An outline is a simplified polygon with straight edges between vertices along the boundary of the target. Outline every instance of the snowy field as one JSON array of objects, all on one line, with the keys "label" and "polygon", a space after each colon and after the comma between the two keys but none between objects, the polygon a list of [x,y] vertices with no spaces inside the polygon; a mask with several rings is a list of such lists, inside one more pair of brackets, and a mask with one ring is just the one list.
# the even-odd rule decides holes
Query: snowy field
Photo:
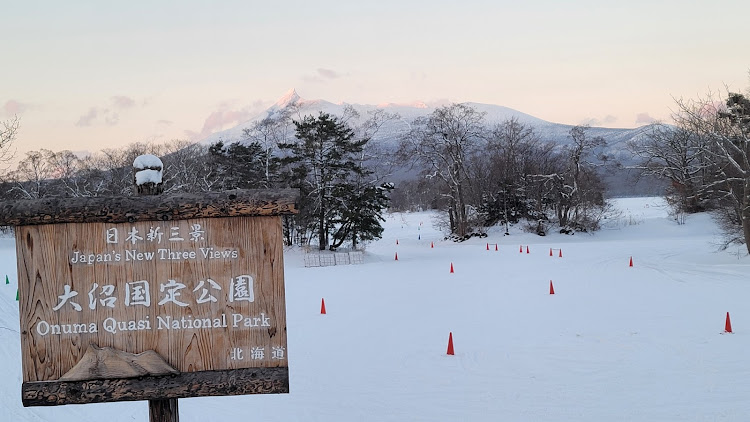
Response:
[{"label": "snowy field", "polygon": [[[509,237],[496,229],[485,239],[475,239],[459,244],[445,241],[432,224],[432,213],[388,214],[383,239],[368,246],[364,264],[305,269],[302,250],[285,252],[290,380],[291,394],[179,399],[181,421],[285,421],[356,422],[377,421],[750,421],[750,259],[738,247],[718,252],[715,226],[706,215],[689,216],[684,226],[669,218],[662,200],[643,198],[616,200],[621,216],[608,219],[605,229],[595,234],[535,236],[514,229]],[[21,368],[14,240],[0,237],[0,355],[4,375],[0,381],[0,421],[148,421],[147,402],[138,402],[23,409],[20,398]],[[734,334],[723,334],[726,312],[730,313]],[[449,332],[453,333],[455,356],[446,355]],[[325,298],[327,315],[320,315],[321,298]],[[556,293],[549,295],[550,280]],[[3,284],[7,273],[11,284]]]}]

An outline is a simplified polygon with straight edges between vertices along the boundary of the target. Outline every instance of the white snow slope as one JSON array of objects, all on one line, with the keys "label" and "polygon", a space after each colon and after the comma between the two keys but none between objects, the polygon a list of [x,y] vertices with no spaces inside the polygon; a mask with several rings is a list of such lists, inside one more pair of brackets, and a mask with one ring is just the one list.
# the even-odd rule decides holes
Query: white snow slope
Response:
[{"label": "white snow slope", "polygon": [[[460,244],[448,242],[432,226],[431,213],[389,214],[383,239],[370,245],[363,265],[304,269],[302,251],[290,250],[285,253],[290,379],[290,394],[180,399],[181,421],[318,421],[325,422],[376,421],[750,421],[750,309],[750,259],[739,250],[717,252],[714,225],[705,215],[690,216],[684,226],[669,219],[661,199],[619,199],[617,203],[624,213],[595,235],[537,237],[517,231],[503,238],[500,231]],[[0,381],[0,421],[147,421],[146,402],[66,406],[51,408],[22,408],[20,397],[21,372],[14,240],[0,238],[0,358],[4,375]],[[730,312],[734,333],[723,335],[726,312]],[[455,356],[445,354],[449,332],[453,333]],[[325,298],[327,315],[320,315],[320,298]],[[555,295],[549,295],[549,280],[554,283]],[[3,284],[7,272],[11,285]]]}]

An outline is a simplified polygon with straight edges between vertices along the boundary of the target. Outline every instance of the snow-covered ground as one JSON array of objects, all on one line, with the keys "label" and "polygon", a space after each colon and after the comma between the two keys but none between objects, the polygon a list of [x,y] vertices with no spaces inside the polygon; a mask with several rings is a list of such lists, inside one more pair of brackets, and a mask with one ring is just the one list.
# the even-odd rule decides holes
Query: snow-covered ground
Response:
[{"label": "snow-covered ground", "polygon": [[[750,421],[750,309],[750,259],[738,248],[717,252],[716,228],[706,215],[690,216],[683,226],[670,219],[661,199],[617,199],[622,215],[608,220],[604,229],[594,235],[581,234],[540,237],[516,230],[509,236],[493,230],[487,239],[475,239],[459,244],[446,241],[432,225],[432,213],[388,214],[383,240],[370,244],[363,265],[305,268],[301,250],[290,250],[285,253],[290,377],[290,394],[180,399],[181,421],[447,421]],[[66,406],[51,408],[22,408],[20,397],[21,373],[14,240],[0,237],[0,355],[4,375],[0,381],[0,421],[147,421],[146,402]],[[734,334],[723,334],[726,312],[730,312]],[[455,356],[445,355],[449,332],[453,333]],[[320,315],[320,298],[325,298],[327,315]],[[549,281],[554,283],[555,295],[549,295]],[[3,284],[8,273],[11,285]]]}]

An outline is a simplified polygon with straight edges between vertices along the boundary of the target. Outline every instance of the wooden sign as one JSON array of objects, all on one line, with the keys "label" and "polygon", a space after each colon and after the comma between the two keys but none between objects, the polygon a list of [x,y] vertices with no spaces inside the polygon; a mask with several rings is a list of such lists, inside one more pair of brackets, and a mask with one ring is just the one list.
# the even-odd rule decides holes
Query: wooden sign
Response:
[{"label": "wooden sign", "polygon": [[22,399],[25,406],[260,393],[288,393],[288,358],[284,293],[281,214],[295,212],[296,191],[234,191],[197,196],[181,195],[176,206],[174,197],[163,196],[130,198],[132,207],[112,208],[111,198],[72,200],[53,215],[43,215],[50,202],[0,204],[4,217],[0,224],[16,224],[23,375]]}]

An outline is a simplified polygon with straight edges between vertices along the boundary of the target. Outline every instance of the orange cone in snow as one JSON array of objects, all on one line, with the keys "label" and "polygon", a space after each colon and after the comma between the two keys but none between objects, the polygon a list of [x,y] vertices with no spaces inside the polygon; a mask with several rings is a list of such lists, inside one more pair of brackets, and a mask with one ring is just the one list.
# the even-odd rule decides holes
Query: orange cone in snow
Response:
[{"label": "orange cone in snow", "polygon": [[396,241],[396,245],[399,245],[399,242],[397,238]]},{"label": "orange cone in snow", "polygon": [[454,268],[452,263],[451,261],[450,268],[450,273],[454,273]]},{"label": "orange cone in snow", "polygon": [[396,251],[395,255],[395,259],[393,260],[398,261],[398,255]]},{"label": "orange cone in snow", "polygon": [[727,312],[725,326],[725,332],[728,333],[732,333],[731,321],[730,320],[729,312]]},{"label": "orange cone in snow", "polygon": [[519,247],[519,253],[523,253],[523,247],[521,244]]},{"label": "orange cone in snow", "polygon": [[486,246],[486,250],[489,251],[490,250],[489,245],[489,243],[487,243]]},{"label": "orange cone in snow", "polygon": [[498,251],[498,244],[495,244],[495,251]]},{"label": "orange cone in snow", "polygon": [[549,256],[553,256],[553,252],[551,247],[550,249]]},{"label": "orange cone in snow", "polygon": [[550,295],[554,295],[555,294],[553,284],[551,280],[550,281],[550,286],[549,293]]},{"label": "orange cone in snow", "polygon": [[431,242],[431,248],[434,248],[434,242]]},{"label": "orange cone in snow", "polygon": [[529,248],[527,245],[526,249],[526,253],[529,254]]},{"label": "orange cone in snow", "polygon": [[633,262],[632,255],[630,258],[629,267],[633,267]]},{"label": "orange cone in snow", "polygon": [[559,252],[559,257],[562,258],[563,256],[561,248]]},{"label": "orange cone in snow", "polygon": [[325,306],[324,297],[321,301],[321,309],[320,313],[322,314],[326,314],[326,310]]},{"label": "orange cone in snow", "polygon": [[449,333],[449,338],[447,350],[447,355],[454,355],[454,349],[452,336],[452,332]]}]

